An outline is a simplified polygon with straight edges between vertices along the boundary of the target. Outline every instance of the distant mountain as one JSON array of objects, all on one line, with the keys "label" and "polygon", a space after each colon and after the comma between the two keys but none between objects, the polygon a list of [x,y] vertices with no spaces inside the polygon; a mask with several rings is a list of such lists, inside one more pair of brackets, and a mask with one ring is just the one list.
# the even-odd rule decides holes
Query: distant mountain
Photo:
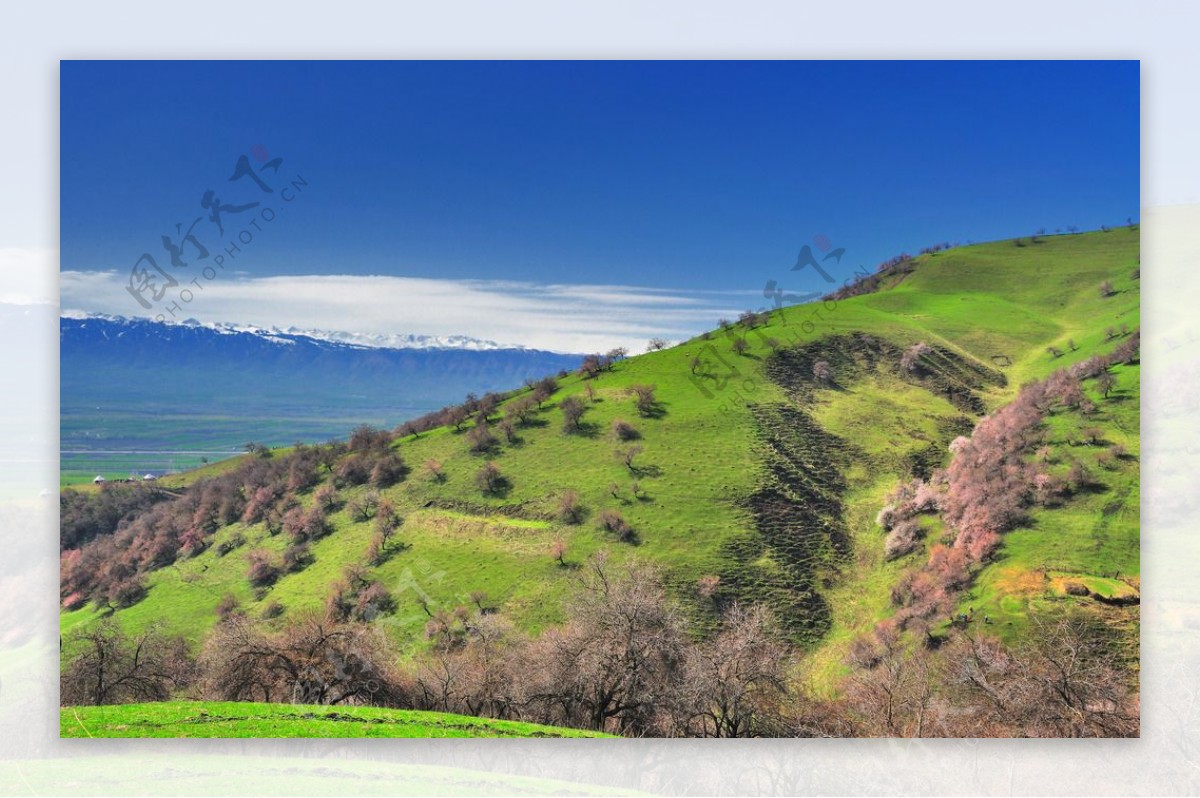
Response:
[{"label": "distant mountain", "polygon": [[[305,329],[294,327],[282,328],[214,322],[204,322],[194,319],[187,319],[182,321],[161,323],[162,327],[202,328],[225,334],[249,333],[277,342],[296,341],[306,339],[366,348],[395,349],[443,349],[533,351],[519,345],[509,345],[462,335],[434,336],[407,334],[380,335],[353,332]],[[67,312],[61,318],[76,321],[103,321],[125,326],[156,323],[143,318],[133,318],[104,314],[82,314]]]},{"label": "distant mountain", "polygon": [[138,448],[156,450],[239,447],[248,440],[277,444],[344,436],[358,423],[392,425],[458,400],[466,394],[512,389],[526,380],[575,367],[581,356],[514,347],[463,337],[394,336],[389,338],[340,333],[185,323],[175,324],[108,316],[60,317],[62,449]]}]

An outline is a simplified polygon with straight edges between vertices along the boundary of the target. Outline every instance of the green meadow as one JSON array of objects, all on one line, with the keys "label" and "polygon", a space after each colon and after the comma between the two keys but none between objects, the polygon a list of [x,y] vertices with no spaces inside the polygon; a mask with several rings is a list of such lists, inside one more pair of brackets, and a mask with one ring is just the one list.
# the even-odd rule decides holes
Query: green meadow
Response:
[{"label": "green meadow", "polygon": [[[945,466],[949,441],[1014,398],[1021,385],[1113,347],[1139,326],[1138,231],[1120,227],[1110,231],[963,246],[914,259],[913,268],[871,295],[774,309],[766,325],[752,330],[735,323],[665,349],[623,359],[593,380],[570,374],[516,439],[483,456],[468,451],[469,421],[393,442],[411,470],[406,479],[382,493],[395,503],[404,521],[385,562],[369,570],[396,596],[397,612],[382,619],[401,656],[424,646],[425,609],[467,605],[481,591],[486,605],[531,632],[562,621],[576,565],[602,549],[615,559],[638,557],[659,565],[674,596],[702,624],[715,618],[714,603],[696,588],[701,577],[719,576],[721,598],[768,602],[784,613],[801,601],[825,608],[793,629],[805,653],[800,674],[820,692],[835,693],[850,640],[892,613],[891,588],[924,552],[887,562],[875,518],[886,494],[920,468]],[[1003,638],[1017,639],[1032,614],[1077,604],[1102,607],[1101,598],[1136,596],[1139,587],[1139,365],[1116,366],[1117,388],[1106,398],[1088,386],[1098,411],[1088,419],[1062,411],[1046,420],[1051,457],[1088,462],[1097,487],[1057,508],[1033,510],[1028,524],[1006,535],[998,558],[981,569],[961,601]],[[284,608],[273,624],[323,606],[330,586],[350,564],[363,564],[373,527],[342,509],[332,515],[333,533],[311,545],[315,562],[258,593],[247,582],[246,552],[262,548],[281,554],[288,541],[258,525],[233,524],[218,531],[213,543],[246,540],[222,556],[219,545],[150,574],[146,598],[111,615],[131,632],[154,624],[197,645],[217,620],[216,604],[231,593],[252,617],[274,603]],[[269,736],[314,736],[581,736],[561,729],[387,710],[174,703],[63,710],[63,733],[75,736]],[[980,406],[968,408],[946,393],[898,376],[893,361],[872,355],[851,339],[879,342],[888,353],[921,341],[937,348],[950,376],[985,375],[969,387]],[[839,532],[823,538],[801,522],[764,528],[756,515],[757,495],[774,480],[796,496],[819,496]],[[827,387],[790,368],[815,352],[826,352],[835,373]],[[603,510],[617,510],[636,531],[636,543],[622,543],[595,523]],[[474,476],[487,459],[496,463],[507,483],[497,495],[483,495]],[[63,633],[106,617],[110,610],[89,605],[60,615]],[[586,513],[578,524],[557,519],[555,505],[565,491],[577,491]],[[163,480],[175,490],[236,465],[236,458]],[[579,432],[564,433],[561,401],[581,396],[586,406]],[[653,384],[658,405],[647,415],[638,413],[631,387]],[[615,440],[611,427],[618,418],[633,424],[640,437],[627,443]],[[1103,464],[1099,454],[1112,443],[1124,446],[1125,457]],[[617,453],[633,443],[643,448],[629,468]],[[429,459],[441,463],[446,479],[434,480],[422,468]],[[1103,445],[1082,440],[1083,426],[1103,429]],[[551,552],[557,540],[566,544],[565,566]],[[936,525],[926,537],[926,547],[942,535]],[[1111,281],[1115,294],[1100,296],[1103,281]],[[342,491],[348,503],[365,489]],[[1078,582],[1088,595],[1067,590]]]}]

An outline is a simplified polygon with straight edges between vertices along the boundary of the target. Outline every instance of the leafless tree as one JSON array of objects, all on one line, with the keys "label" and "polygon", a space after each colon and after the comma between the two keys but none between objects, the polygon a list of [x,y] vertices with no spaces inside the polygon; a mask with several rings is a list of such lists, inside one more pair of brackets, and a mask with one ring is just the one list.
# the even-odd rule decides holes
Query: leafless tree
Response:
[{"label": "leafless tree", "polygon": [[575,524],[579,523],[583,515],[583,509],[579,495],[575,490],[566,490],[559,497],[556,513],[559,520],[565,523],[571,524]]},{"label": "leafless tree", "polygon": [[205,676],[204,695],[215,700],[292,702],[304,704],[369,704],[387,706],[411,705],[409,695],[393,664],[393,657],[381,632],[365,624],[333,622],[316,616],[308,616],[276,633],[267,633],[246,619],[234,619],[218,626],[205,644],[201,657]]},{"label": "leafless tree", "polygon": [[493,461],[487,461],[479,470],[476,475],[475,480],[477,487],[485,494],[494,494],[498,492],[504,483],[504,478],[498,466]]},{"label": "leafless tree", "polygon": [[643,447],[635,444],[624,448],[618,448],[615,452],[618,459],[622,461],[627,468],[631,471],[635,471],[634,459],[643,452]]},{"label": "leafless tree", "polygon": [[540,719],[637,736],[654,732],[671,706],[673,684],[679,679],[685,643],[682,616],[668,599],[657,572],[639,563],[612,564],[603,555],[590,559],[580,571],[580,589],[567,608],[571,621],[563,628],[550,630],[533,643],[528,656],[540,666],[531,669],[527,700]]},{"label": "leafless tree", "polygon": [[613,420],[612,425],[612,431],[614,436],[621,441],[627,441],[634,440],[640,437],[638,430],[630,423],[623,419],[618,418]]},{"label": "leafless tree", "polygon": [[426,461],[424,468],[426,473],[435,481],[440,483],[445,481],[446,477],[443,466],[440,461],[432,458]]},{"label": "leafless tree", "polygon": [[635,384],[630,386],[629,390],[635,398],[635,405],[639,413],[643,416],[650,416],[654,414],[658,408],[658,402],[656,396],[656,385]]},{"label": "leafless tree", "polygon": [[745,607],[735,604],[726,612],[721,630],[713,637],[689,647],[685,654],[678,706],[675,713],[679,731],[689,736],[726,737],[775,736],[784,734],[784,706],[787,694],[786,681],[791,662],[790,648],[784,641],[769,610],[762,607]]},{"label": "leafless tree", "polygon": [[63,647],[64,664],[60,678],[60,699],[63,705],[94,705],[167,700],[176,689],[186,685],[195,674],[182,640],[168,639],[153,627],[133,636],[121,630],[115,621],[107,619],[67,635]]},{"label": "leafless tree", "polygon": [[563,415],[563,431],[569,434],[579,431],[582,416],[586,409],[585,404],[576,396],[568,396],[561,401],[560,405]]}]

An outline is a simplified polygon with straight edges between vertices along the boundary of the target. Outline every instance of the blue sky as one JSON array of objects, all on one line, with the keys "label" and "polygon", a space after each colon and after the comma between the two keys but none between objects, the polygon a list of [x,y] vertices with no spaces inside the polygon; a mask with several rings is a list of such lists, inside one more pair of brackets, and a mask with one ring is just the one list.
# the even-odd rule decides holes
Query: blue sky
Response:
[{"label": "blue sky", "polygon": [[[833,277],[931,243],[980,241],[1075,225],[1087,229],[1139,216],[1139,67],[1128,62],[63,62],[61,69],[61,250],[63,309],[146,315],[123,288],[134,260],[147,250],[166,261],[159,238],[204,213],[200,197],[210,188],[229,205],[261,200],[260,208],[226,216],[223,238],[207,218],[194,230],[214,255],[261,207],[282,207],[277,190],[267,197],[248,180],[227,181],[240,155],[254,166],[282,157],[279,171],[258,173],[278,189],[299,175],[308,186],[186,309],[187,315],[213,321],[350,328],[368,332],[458,333],[560,349],[684,334],[711,326],[719,313],[763,304],[762,289],[769,278],[796,292],[826,289],[812,271],[789,272],[801,247],[820,236],[847,252]],[[524,311],[533,322],[515,325],[509,314]]]}]

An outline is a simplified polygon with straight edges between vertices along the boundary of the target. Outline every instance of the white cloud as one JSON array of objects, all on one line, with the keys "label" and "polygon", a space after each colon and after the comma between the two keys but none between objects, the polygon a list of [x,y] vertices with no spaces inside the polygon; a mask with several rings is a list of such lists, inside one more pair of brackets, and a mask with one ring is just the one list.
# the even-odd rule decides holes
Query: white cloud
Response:
[{"label": "white cloud", "polygon": [[344,331],[371,334],[461,335],[557,351],[588,352],[623,346],[641,352],[649,338],[683,339],[715,326],[716,319],[765,302],[760,292],[750,290],[723,292],[656,289],[630,286],[545,284],[507,281],[451,280],[386,276],[327,275],[240,277],[223,275],[191,285],[192,299],[186,303],[177,298],[183,280],[152,313],[142,309],[126,290],[126,275],[111,271],[65,271],[60,274],[62,311],[86,311],[128,316],[152,316],[174,301],[179,304],[174,319]]}]

